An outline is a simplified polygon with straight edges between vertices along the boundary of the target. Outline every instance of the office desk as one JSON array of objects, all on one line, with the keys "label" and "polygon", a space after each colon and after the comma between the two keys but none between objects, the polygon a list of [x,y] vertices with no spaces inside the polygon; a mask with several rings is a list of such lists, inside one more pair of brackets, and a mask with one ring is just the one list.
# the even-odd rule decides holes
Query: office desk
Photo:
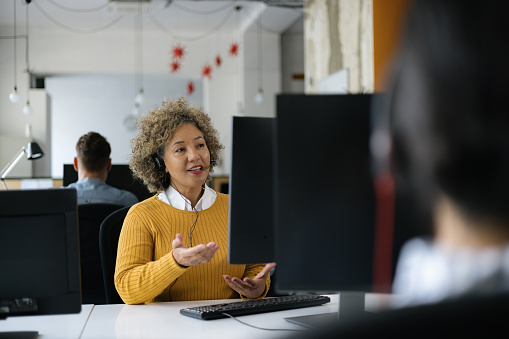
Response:
[{"label": "office desk", "polygon": [[[287,337],[292,331],[269,331],[252,328],[229,318],[205,321],[183,316],[179,313],[180,309],[189,307],[235,301],[236,300],[224,300],[160,303],[141,305],[95,305],[81,338],[91,339],[104,338],[205,338],[209,339],[216,338],[226,339],[271,338]],[[320,306],[237,317],[242,321],[252,325],[265,328],[303,330],[301,326],[289,323],[283,318],[314,314],[334,312],[338,312],[338,295],[329,295],[331,299],[330,303]],[[375,310],[383,307],[387,299],[376,295],[366,295],[366,310]]]},{"label": "office desk", "polygon": [[4,320],[0,320],[0,332],[23,331],[38,331],[39,335],[38,339],[67,339],[80,338],[81,334],[94,307],[93,305],[82,305],[82,309],[80,313],[76,314],[56,315],[23,316],[11,317]]},{"label": "office desk", "polygon": [[[179,313],[180,309],[194,306],[214,304],[233,301],[229,300],[219,300],[163,303],[140,305],[101,305],[95,306],[81,338],[200,338],[242,339],[255,338],[279,338],[287,336],[293,332],[287,331],[268,331],[252,328],[229,318],[204,321],[184,316]],[[301,309],[258,314],[239,317],[238,319],[249,324],[265,328],[295,329],[302,330],[303,328],[285,321],[284,317],[331,312],[338,311],[337,296],[333,296],[332,302],[325,305]]]}]

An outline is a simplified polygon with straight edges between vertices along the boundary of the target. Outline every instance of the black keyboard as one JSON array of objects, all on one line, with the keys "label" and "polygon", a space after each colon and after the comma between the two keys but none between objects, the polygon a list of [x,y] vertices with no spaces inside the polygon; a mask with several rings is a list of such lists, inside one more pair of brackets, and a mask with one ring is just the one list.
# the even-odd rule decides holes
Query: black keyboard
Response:
[{"label": "black keyboard", "polygon": [[237,316],[277,311],[307,307],[318,306],[330,302],[330,298],[326,296],[306,294],[299,294],[297,295],[283,296],[260,299],[202,306],[181,309],[180,312],[183,315],[204,320],[209,320],[228,317],[228,315]]}]

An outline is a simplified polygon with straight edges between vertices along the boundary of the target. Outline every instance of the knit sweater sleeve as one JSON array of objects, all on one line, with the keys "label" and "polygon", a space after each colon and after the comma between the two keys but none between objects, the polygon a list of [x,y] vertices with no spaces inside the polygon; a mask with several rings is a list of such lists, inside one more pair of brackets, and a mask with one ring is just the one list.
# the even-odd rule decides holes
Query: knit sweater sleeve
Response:
[{"label": "knit sweater sleeve", "polygon": [[150,302],[172,283],[188,269],[179,265],[175,260],[171,251],[157,260],[153,258],[154,249],[153,230],[147,217],[147,211],[138,209],[134,206],[129,212],[124,221],[118,245],[117,259],[115,273],[115,285],[120,296],[126,304],[136,304]]}]

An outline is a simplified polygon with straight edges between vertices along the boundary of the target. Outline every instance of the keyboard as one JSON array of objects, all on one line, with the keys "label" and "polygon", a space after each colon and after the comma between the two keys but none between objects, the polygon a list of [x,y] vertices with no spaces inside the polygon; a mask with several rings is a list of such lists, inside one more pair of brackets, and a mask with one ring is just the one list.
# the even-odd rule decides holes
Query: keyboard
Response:
[{"label": "keyboard", "polygon": [[228,317],[228,315],[233,316],[238,316],[277,311],[307,307],[318,306],[330,302],[330,298],[326,296],[307,294],[299,294],[297,295],[283,296],[260,299],[210,305],[187,308],[179,310],[181,314],[186,316],[203,320],[209,320]]}]

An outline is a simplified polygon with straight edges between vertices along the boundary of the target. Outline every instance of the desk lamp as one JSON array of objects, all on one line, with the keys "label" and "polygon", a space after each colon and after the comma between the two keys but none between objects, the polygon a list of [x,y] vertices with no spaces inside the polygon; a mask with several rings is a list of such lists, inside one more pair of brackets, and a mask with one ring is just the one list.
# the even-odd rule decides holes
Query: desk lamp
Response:
[{"label": "desk lamp", "polygon": [[27,144],[27,146],[22,146],[21,150],[17,153],[13,159],[4,167],[0,173],[0,178],[6,191],[8,190],[4,180],[9,173],[16,165],[20,161],[25,153],[28,160],[33,160],[38,159],[44,156],[44,153],[40,147],[36,142],[32,141]]}]

